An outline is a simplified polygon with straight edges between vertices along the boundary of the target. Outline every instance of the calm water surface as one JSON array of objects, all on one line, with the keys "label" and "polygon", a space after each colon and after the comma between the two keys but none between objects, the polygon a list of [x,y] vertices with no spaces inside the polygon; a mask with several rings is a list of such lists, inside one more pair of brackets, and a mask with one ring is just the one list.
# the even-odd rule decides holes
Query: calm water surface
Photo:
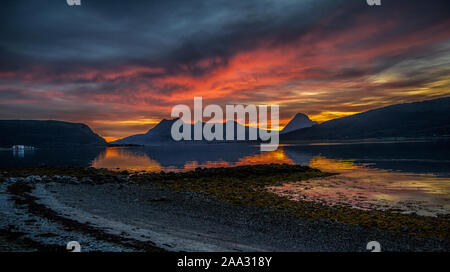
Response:
[{"label": "calm water surface", "polygon": [[381,209],[394,208],[406,213],[413,212],[425,215],[450,214],[450,142],[435,142],[370,143],[336,144],[323,143],[281,146],[276,152],[259,152],[259,146],[240,144],[180,145],[145,147],[122,147],[91,149],[39,149],[16,154],[9,150],[0,150],[0,162],[2,166],[66,165],[87,166],[117,170],[146,171],[187,171],[200,167],[228,167],[242,165],[273,163],[282,163],[307,165],[325,171],[339,173],[339,175],[326,178],[286,184],[268,189],[287,198],[322,202],[332,205],[348,205],[362,209]]}]

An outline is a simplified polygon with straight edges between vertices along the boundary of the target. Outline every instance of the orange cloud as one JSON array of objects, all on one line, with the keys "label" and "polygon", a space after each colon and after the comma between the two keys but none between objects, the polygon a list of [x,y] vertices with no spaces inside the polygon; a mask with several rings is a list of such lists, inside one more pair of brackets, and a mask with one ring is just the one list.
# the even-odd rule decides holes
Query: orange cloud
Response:
[{"label": "orange cloud", "polygon": [[[450,20],[438,23],[431,27],[398,32],[397,25],[402,23],[395,19],[380,21],[376,18],[360,16],[354,20],[354,25],[334,32],[330,19],[322,21],[306,33],[290,41],[281,43],[274,39],[265,38],[254,47],[241,50],[226,58],[218,56],[202,59],[191,65],[179,64],[174,71],[169,71],[162,65],[128,65],[97,69],[84,67],[70,73],[46,73],[45,67],[38,67],[26,72],[0,72],[0,79],[20,78],[14,84],[1,87],[0,92],[5,92],[11,88],[24,89],[7,99],[8,103],[25,104],[32,108],[44,107],[61,108],[61,115],[72,121],[86,122],[108,141],[145,131],[163,118],[168,118],[172,107],[177,104],[192,104],[193,96],[202,96],[205,104],[280,104],[282,128],[296,112],[306,113],[314,120],[320,122],[391,104],[446,96],[450,95],[450,78],[443,63],[433,64],[430,55],[430,69],[419,69],[424,61],[420,59],[414,63],[420,67],[413,71],[414,65],[404,65],[400,68],[393,66],[405,60],[415,61],[413,52],[426,52],[434,46],[445,44],[450,39]],[[447,58],[449,51],[430,50]],[[79,107],[87,114],[73,112],[71,107]],[[191,71],[192,66],[205,72],[196,74]],[[419,75],[411,80],[410,74],[418,71]],[[387,68],[395,70],[384,73]]]}]

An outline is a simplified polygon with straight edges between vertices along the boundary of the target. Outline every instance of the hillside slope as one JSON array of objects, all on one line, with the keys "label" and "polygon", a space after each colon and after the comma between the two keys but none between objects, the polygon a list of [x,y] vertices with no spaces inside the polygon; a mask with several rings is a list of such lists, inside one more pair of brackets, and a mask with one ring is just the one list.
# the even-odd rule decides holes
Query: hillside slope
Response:
[{"label": "hillside slope", "polygon": [[[144,134],[139,134],[133,135],[110,143],[113,144],[130,144],[149,145],[165,143],[209,143],[215,141],[208,141],[204,140],[196,141],[192,140],[180,141],[176,141],[172,139],[171,132],[171,128],[174,122],[179,119],[168,120],[164,119],[154,127]],[[249,139],[250,131],[253,131],[258,137],[259,130],[256,128],[245,126],[245,127],[238,123],[234,121],[234,130],[235,140],[225,141],[226,142],[245,142]],[[237,135],[238,127],[243,128],[245,132],[245,140],[236,140]],[[226,123],[223,126],[223,139],[226,139]],[[191,139],[194,139],[194,125],[191,125]],[[202,122],[202,126],[206,125]],[[217,142],[225,142],[220,140]]]},{"label": "hillside slope", "polygon": [[331,120],[315,126],[294,131],[280,136],[281,140],[293,140],[356,139],[378,138],[391,137],[425,137],[450,136],[450,97],[425,101],[393,105],[345,117]]},{"label": "hillside slope", "polygon": [[284,134],[293,131],[304,128],[311,127],[317,123],[311,120],[310,120],[308,116],[302,113],[297,113],[289,122],[283,129],[280,133]]},{"label": "hillside slope", "polygon": [[0,147],[10,147],[14,145],[25,145],[37,147],[65,146],[68,145],[106,145],[106,141],[101,137],[93,132],[87,125],[80,123],[74,123],[59,121],[17,120],[0,120]]}]

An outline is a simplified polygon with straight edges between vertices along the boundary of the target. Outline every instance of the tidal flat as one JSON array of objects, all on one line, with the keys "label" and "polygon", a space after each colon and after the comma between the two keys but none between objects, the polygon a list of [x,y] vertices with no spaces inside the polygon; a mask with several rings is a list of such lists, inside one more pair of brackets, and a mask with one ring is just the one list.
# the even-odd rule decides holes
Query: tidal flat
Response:
[{"label": "tidal flat", "polygon": [[[282,164],[270,164],[223,168],[200,168],[187,172],[163,172],[157,173],[118,171],[103,169],[71,167],[49,167],[0,169],[0,197],[2,218],[0,226],[4,237],[15,236],[14,240],[23,243],[28,241],[27,248],[64,250],[66,242],[74,240],[80,241],[84,250],[89,251],[366,251],[366,243],[373,240],[379,241],[385,251],[448,251],[450,247],[450,218],[444,215],[435,217],[401,213],[394,210],[362,210],[347,206],[329,206],[311,201],[297,201],[273,193],[267,188],[287,183],[329,177],[336,174],[323,172],[306,166]],[[15,243],[11,243],[11,251],[17,250]]]}]

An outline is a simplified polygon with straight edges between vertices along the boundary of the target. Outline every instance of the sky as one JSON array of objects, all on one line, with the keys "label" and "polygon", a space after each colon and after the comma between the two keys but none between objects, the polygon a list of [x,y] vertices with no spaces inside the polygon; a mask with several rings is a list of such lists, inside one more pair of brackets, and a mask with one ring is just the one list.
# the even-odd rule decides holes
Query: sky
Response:
[{"label": "sky", "polygon": [[193,96],[203,96],[203,104],[276,104],[280,106],[280,122],[283,126],[298,112],[307,114],[311,119],[319,122],[393,104],[450,96],[450,2],[446,0],[382,0],[382,6],[368,6],[365,0],[259,0],[157,1],[81,0],[81,6],[68,6],[65,0],[5,0],[0,3],[0,119],[51,119],[85,123],[108,141],[146,131],[164,118],[169,119],[172,107],[178,104],[193,105]]}]

